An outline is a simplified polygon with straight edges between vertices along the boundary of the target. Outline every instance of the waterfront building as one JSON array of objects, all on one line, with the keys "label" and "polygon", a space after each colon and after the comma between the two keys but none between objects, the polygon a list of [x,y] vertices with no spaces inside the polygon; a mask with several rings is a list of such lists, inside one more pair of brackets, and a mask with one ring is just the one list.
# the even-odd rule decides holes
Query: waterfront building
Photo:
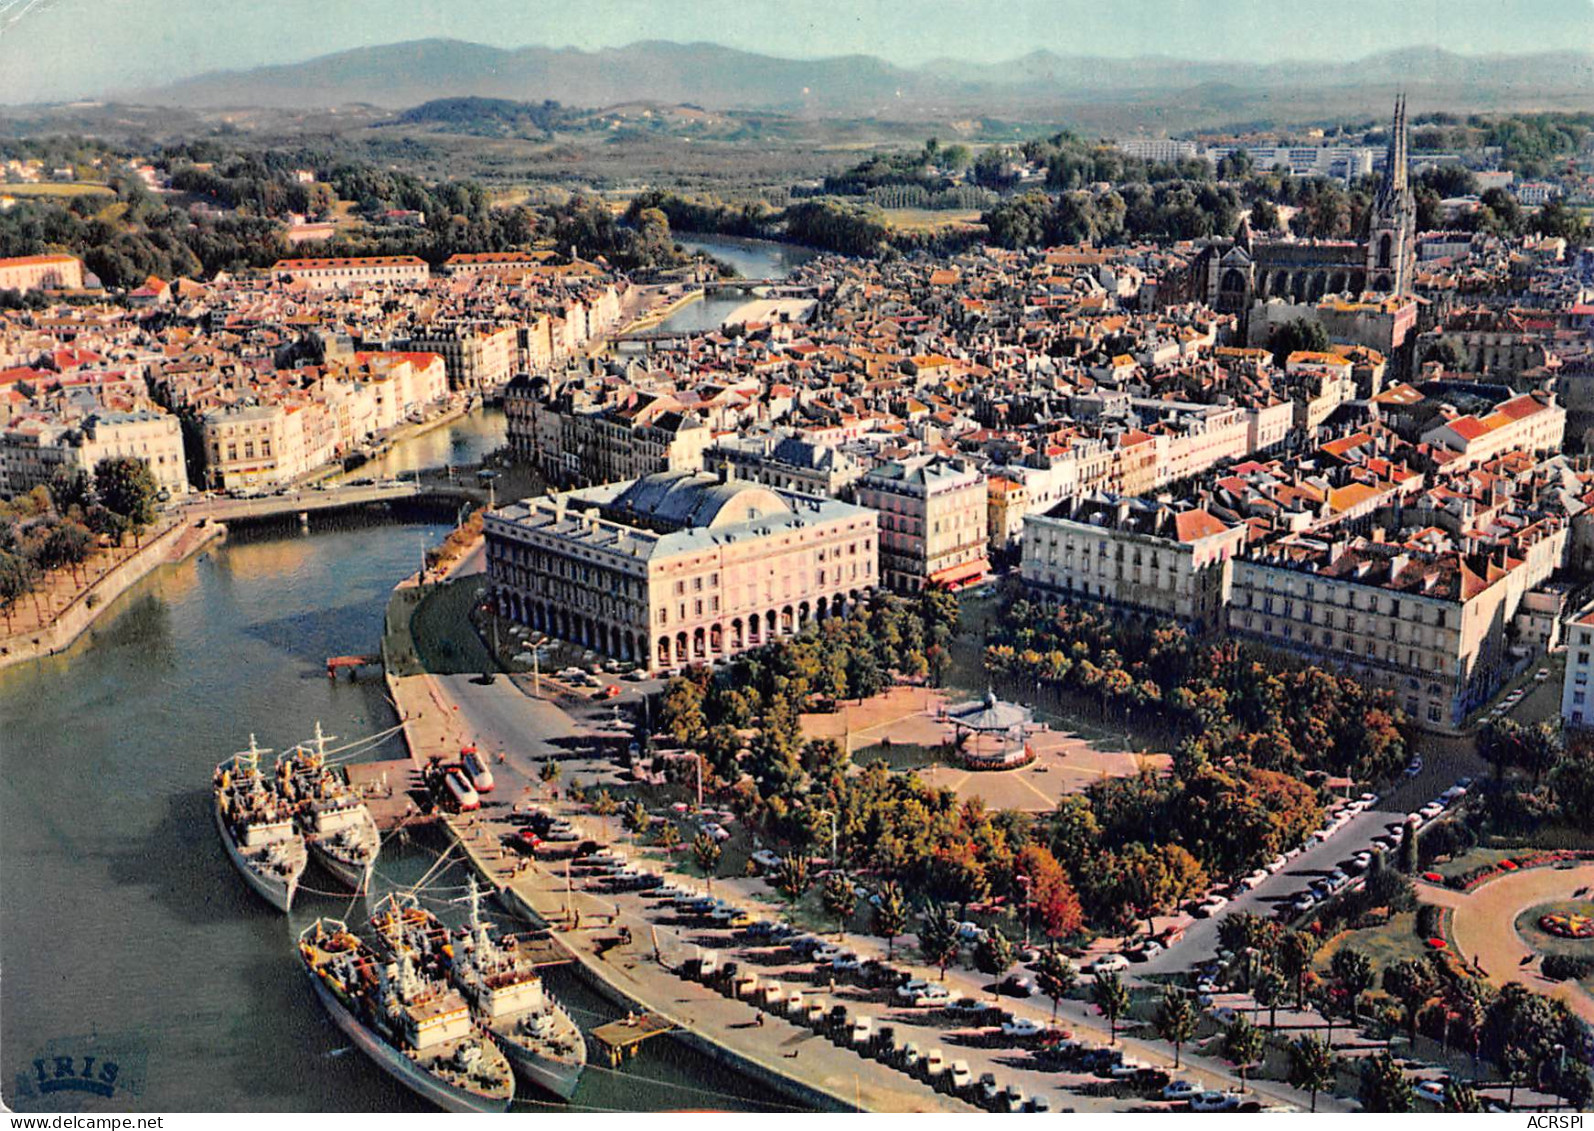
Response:
[{"label": "waterfront building", "polygon": [[436,353],[444,360],[450,386],[455,390],[477,392],[494,392],[505,386],[514,375],[519,349],[518,331],[512,327],[458,325],[437,330],[427,330],[411,337],[402,345],[406,351]]},{"label": "waterfront building", "polygon": [[969,460],[923,456],[887,463],[870,471],[857,482],[854,493],[859,504],[879,512],[881,576],[886,587],[901,593],[918,593],[931,583],[959,587],[980,580],[988,571],[988,497],[984,474]]},{"label": "waterfront building", "polygon": [[484,519],[488,573],[501,613],[540,630],[652,671],[722,659],[801,630],[807,622],[845,611],[876,587],[877,527],[876,514],[859,506],[703,473],[676,471],[526,500],[489,512]]},{"label": "waterfront building", "polygon": [[48,484],[60,473],[76,470],[91,474],[102,459],[126,456],[145,461],[160,487],[172,497],[184,495],[188,489],[181,425],[176,417],[156,410],[98,412],[72,424],[31,419],[23,420],[0,433],[0,496],[11,497]]},{"label": "waterfront building", "polygon": [[201,417],[201,431],[205,456],[207,485],[212,489],[268,490],[289,482],[303,470],[288,445],[288,414],[284,404],[233,406],[206,413]]}]

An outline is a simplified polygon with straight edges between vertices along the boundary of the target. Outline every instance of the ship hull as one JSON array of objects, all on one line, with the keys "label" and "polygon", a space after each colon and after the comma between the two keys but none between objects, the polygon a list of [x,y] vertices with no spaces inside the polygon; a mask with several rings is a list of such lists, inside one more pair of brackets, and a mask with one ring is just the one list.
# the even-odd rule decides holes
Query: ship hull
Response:
[{"label": "ship hull", "polygon": [[370,880],[376,861],[375,857],[362,866],[341,860],[327,851],[316,841],[312,840],[309,845],[310,851],[322,869],[343,886],[356,893],[365,893],[369,888]]},{"label": "ship hull", "polygon": [[226,825],[219,802],[213,806],[214,818],[222,844],[236,869],[252,889],[276,909],[284,913],[290,912],[302,873],[302,866],[283,881],[260,874],[238,848]]},{"label": "ship hull", "polygon": [[323,1006],[338,1028],[378,1066],[417,1095],[445,1111],[467,1113],[496,1113],[508,1110],[512,1097],[495,1100],[456,1088],[422,1069],[371,1031],[326,986],[313,970],[307,973]]},{"label": "ship hull", "polygon": [[493,1031],[494,1040],[510,1062],[517,1076],[527,1082],[564,1100],[570,1101],[586,1066],[585,1057],[575,1061],[562,1061],[546,1057],[527,1048],[511,1038]]}]

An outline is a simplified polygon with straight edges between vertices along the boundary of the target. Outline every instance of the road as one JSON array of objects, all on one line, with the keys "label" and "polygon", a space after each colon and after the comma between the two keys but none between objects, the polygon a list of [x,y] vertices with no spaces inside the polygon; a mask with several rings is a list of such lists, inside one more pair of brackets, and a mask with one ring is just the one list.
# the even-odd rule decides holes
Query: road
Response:
[{"label": "road", "polygon": [[306,489],[246,498],[208,497],[185,503],[182,510],[190,516],[210,518],[219,521],[269,517],[277,515],[354,506],[416,497],[420,490],[412,481],[385,485],[379,484],[331,488],[324,490]]},{"label": "road", "polygon": [[1283,869],[1250,891],[1239,895],[1213,917],[1193,920],[1186,928],[1185,938],[1162,954],[1130,969],[1133,975],[1168,974],[1185,970],[1216,955],[1218,925],[1224,916],[1237,911],[1247,911],[1266,917],[1272,917],[1278,904],[1304,891],[1313,881],[1329,874],[1342,861],[1371,846],[1372,839],[1384,834],[1388,823],[1402,821],[1407,813],[1376,807],[1358,815],[1325,841],[1311,843]]}]

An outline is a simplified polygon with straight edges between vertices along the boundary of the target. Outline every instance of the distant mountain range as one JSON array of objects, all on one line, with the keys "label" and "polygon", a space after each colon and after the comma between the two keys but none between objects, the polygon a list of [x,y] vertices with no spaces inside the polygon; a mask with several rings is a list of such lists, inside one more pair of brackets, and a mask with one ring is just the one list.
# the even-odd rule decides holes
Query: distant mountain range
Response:
[{"label": "distant mountain range", "polygon": [[965,114],[1057,121],[1084,107],[1147,108],[1149,128],[1191,118],[1308,120],[1326,115],[1383,113],[1394,90],[1406,90],[1414,107],[1469,111],[1586,108],[1594,104],[1594,52],[1566,51],[1514,56],[1462,56],[1436,49],[1404,49],[1353,60],[1275,62],[1194,62],[1165,57],[1131,58],[1067,57],[1041,50],[1004,63],[980,64],[945,59],[904,68],[864,54],[803,61],[780,58],[704,43],[643,42],[594,52],[538,47],[504,49],[455,40],[432,39],[350,50],[287,65],[209,73],[121,96],[131,102],[199,110],[253,107],[304,110],[363,104],[395,110],[438,99],[478,97],[593,107],[638,101],[696,105],[705,109],[761,111],[820,118],[936,119]]}]

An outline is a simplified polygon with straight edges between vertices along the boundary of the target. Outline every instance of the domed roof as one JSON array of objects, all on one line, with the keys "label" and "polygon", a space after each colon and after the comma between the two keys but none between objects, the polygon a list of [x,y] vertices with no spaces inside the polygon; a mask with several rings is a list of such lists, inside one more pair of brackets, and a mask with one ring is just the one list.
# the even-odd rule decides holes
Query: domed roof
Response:
[{"label": "domed roof", "polygon": [[722,481],[715,476],[689,472],[665,472],[639,478],[617,496],[608,509],[619,514],[651,525],[668,529],[724,527],[792,513],[792,508],[776,492],[759,484],[735,480]]}]

